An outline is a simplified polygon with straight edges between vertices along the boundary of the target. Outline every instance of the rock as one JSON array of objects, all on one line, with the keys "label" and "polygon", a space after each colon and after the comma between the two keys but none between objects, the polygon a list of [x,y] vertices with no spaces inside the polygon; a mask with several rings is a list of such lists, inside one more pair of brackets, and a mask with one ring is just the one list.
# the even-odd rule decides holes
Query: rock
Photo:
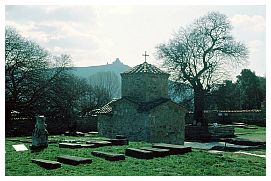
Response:
[{"label": "rock", "polygon": [[174,154],[172,155],[178,154],[182,154],[187,153],[192,151],[192,148],[187,146],[180,145],[168,144],[162,143],[158,143],[160,144],[155,144],[151,146],[154,148],[168,149],[170,150],[170,154]]},{"label": "rock", "polygon": [[153,152],[153,156],[156,157],[164,157],[170,155],[170,150],[168,149],[151,148],[152,147],[143,147],[139,149],[150,151],[151,151]]},{"label": "rock", "polygon": [[33,164],[34,163],[35,163],[44,168],[49,169],[56,169],[61,167],[61,163],[59,162],[47,160],[39,159],[33,159],[31,160]]},{"label": "rock", "polygon": [[111,146],[112,144],[112,143],[108,141],[104,141],[100,140],[102,141],[96,140],[92,140],[85,142],[88,144],[93,144],[97,147],[106,146]]},{"label": "rock", "polygon": [[92,160],[88,158],[79,157],[75,156],[63,155],[64,156],[59,156],[57,157],[57,161],[63,163],[73,165],[83,164],[92,163]]},{"label": "rock", "polygon": [[126,139],[126,136],[122,135],[116,135],[116,139]]},{"label": "rock", "polygon": [[81,145],[80,144],[70,143],[59,143],[59,148],[73,148],[71,149],[77,148],[81,148]]},{"label": "rock", "polygon": [[98,147],[94,144],[80,144],[81,148],[96,148]]},{"label": "rock", "polygon": [[152,151],[148,151],[134,148],[129,148],[125,149],[125,155],[136,158],[143,159],[151,159],[155,156],[153,156],[153,152]]},{"label": "rock", "polygon": [[117,146],[128,145],[129,144],[127,139],[104,139],[104,141],[108,141],[112,143],[112,145]]},{"label": "rock", "polygon": [[98,157],[103,158],[106,160],[113,161],[125,160],[125,155],[123,154],[110,153],[97,151],[93,151],[92,153],[91,151],[91,154]]}]

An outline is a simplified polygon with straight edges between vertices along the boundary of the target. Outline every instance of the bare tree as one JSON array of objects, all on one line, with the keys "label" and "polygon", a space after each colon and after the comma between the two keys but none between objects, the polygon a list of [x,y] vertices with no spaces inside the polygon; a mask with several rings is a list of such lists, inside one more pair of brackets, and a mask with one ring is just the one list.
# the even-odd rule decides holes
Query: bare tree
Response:
[{"label": "bare tree", "polygon": [[194,119],[198,122],[200,122],[203,127],[208,127],[208,122],[203,118],[204,102],[205,95],[210,89],[212,84],[221,79],[229,66],[227,65],[233,65],[237,66],[246,62],[248,55],[248,50],[245,45],[239,42],[235,41],[231,33],[232,26],[227,16],[218,12],[211,12],[206,15],[201,17],[193,22],[191,25],[186,28],[181,28],[168,43],[161,44],[157,46],[158,57],[163,60],[163,64],[173,75],[173,79],[180,82],[189,83],[194,91]]},{"label": "bare tree", "polygon": [[108,72],[99,72],[95,74],[91,75],[89,80],[91,85],[94,87],[96,87],[96,90],[102,90],[109,94],[109,99],[121,97],[120,96],[120,81],[119,77],[115,73],[111,71],[106,71]]},{"label": "bare tree", "polygon": [[42,48],[35,42],[27,39],[23,37],[13,28],[7,26],[5,34],[5,85],[6,105],[6,109],[7,119],[9,119],[10,114],[11,110],[17,110],[22,112],[26,112],[30,113],[39,101],[40,97],[48,90],[53,80],[57,79],[70,63],[70,57],[66,55],[62,55],[58,57],[52,56],[49,53],[49,52]]}]

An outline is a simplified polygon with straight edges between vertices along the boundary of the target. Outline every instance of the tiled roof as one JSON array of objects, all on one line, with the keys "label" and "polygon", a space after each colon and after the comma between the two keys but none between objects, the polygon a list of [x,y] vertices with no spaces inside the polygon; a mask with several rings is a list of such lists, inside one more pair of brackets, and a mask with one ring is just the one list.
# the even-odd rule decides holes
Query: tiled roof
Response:
[{"label": "tiled roof", "polygon": [[125,72],[122,73],[125,74],[129,74],[144,73],[162,74],[169,74],[161,70],[153,65],[149,64],[146,62],[145,62],[141,64],[136,66],[133,68]]},{"label": "tiled roof", "polygon": [[95,112],[97,114],[108,114],[112,112],[112,107],[110,106],[112,103],[117,101],[119,99],[114,99],[99,109],[96,109]]},{"label": "tiled roof", "polygon": [[136,104],[138,106],[137,108],[139,112],[145,112],[150,110],[168,101],[170,101],[170,99],[162,98],[155,101],[143,103],[142,102],[138,102],[127,97],[124,97],[120,99],[115,99],[111,101],[99,109],[96,109],[94,112],[97,114],[108,114],[112,113],[112,108],[111,104],[115,102],[120,100],[125,99]]}]

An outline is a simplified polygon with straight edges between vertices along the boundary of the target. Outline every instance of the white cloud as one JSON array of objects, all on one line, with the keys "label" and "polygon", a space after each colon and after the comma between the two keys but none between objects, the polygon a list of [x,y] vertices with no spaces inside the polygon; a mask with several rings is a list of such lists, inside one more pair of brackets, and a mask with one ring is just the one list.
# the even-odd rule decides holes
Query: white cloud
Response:
[{"label": "white cloud", "polygon": [[237,14],[238,15],[234,15],[231,19],[231,21],[234,27],[240,28],[253,31],[256,32],[265,32],[266,24],[266,22],[265,17],[258,15],[253,15],[253,16]]}]

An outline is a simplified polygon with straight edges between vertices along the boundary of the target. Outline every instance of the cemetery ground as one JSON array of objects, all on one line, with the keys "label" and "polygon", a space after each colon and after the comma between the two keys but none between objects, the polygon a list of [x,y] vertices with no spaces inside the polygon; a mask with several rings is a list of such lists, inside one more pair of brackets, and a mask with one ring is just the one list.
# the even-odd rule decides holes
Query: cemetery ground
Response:
[{"label": "cemetery ground", "polygon": [[[95,148],[81,148],[75,149],[63,148],[59,148],[58,143],[64,140],[76,140],[82,143],[92,139],[103,139],[100,137],[89,135],[82,137],[57,135],[53,136],[49,136],[49,141],[58,141],[55,143],[49,143],[49,147],[38,152],[25,151],[17,152],[13,149],[12,145],[17,144],[25,144],[28,149],[31,143],[23,143],[19,140],[31,140],[31,137],[10,137],[6,138],[5,147],[5,172],[6,176],[30,176],[35,175],[40,176],[44,175],[51,176],[113,176],[117,175],[122,176],[139,176],[143,175],[160,176],[172,175],[175,176],[203,176],[207,175],[211,176],[216,175],[242,176],[249,175],[266,175],[266,159],[262,157],[232,152],[209,153],[208,150],[194,149],[190,152],[182,155],[174,155],[146,160],[142,159],[138,159],[126,156],[125,160],[115,161],[110,161],[91,155],[91,151],[101,151],[117,153],[124,153],[125,148],[137,148],[149,146],[153,144],[141,142],[134,142],[130,141],[129,145],[119,146],[107,146]],[[65,155],[78,156],[92,159],[92,164],[82,164],[75,166],[66,164],[62,164],[61,168],[50,170],[41,167],[36,164],[31,162],[31,159],[43,159],[56,161],[56,156]],[[235,128],[235,135],[239,138],[244,138],[256,141],[265,141],[265,127],[252,126],[256,129]],[[265,146],[260,148],[245,150],[245,152],[262,155],[266,154]]]}]

